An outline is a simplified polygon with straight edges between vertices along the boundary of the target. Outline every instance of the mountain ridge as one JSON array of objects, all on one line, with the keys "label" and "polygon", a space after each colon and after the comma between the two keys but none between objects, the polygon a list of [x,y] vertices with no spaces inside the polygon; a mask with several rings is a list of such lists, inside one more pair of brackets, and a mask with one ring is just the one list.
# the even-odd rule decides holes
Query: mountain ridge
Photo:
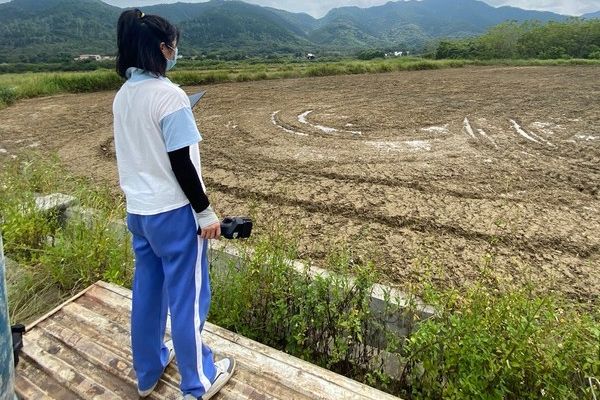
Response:
[{"label": "mountain ridge", "polygon": [[596,12],[589,13],[582,15],[582,18],[591,19],[596,18],[600,18],[600,10]]},{"label": "mountain ridge", "polygon": [[[182,53],[189,55],[212,54],[233,54],[238,57],[279,54],[300,54],[310,52],[348,53],[367,48],[402,48],[413,51],[423,48],[428,41],[441,38],[475,36],[506,20],[524,21],[534,19],[544,22],[564,20],[569,17],[547,12],[521,10],[514,7],[493,7],[479,0],[454,0],[391,1],[383,5],[365,8],[355,6],[334,8],[319,20],[305,13],[294,13],[269,7],[263,7],[237,0],[212,0],[204,3],[176,3],[142,7],[145,13],[163,15],[182,29]],[[100,0],[13,0],[8,3],[0,3],[0,62],[33,61],[71,56],[82,53],[114,54],[116,20],[123,9],[109,5]]]}]

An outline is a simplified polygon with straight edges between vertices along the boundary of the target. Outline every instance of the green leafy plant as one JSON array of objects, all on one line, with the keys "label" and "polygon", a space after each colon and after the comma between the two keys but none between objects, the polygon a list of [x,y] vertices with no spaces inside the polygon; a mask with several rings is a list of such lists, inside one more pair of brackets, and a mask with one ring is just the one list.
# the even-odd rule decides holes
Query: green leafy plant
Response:
[{"label": "green leafy plant", "polygon": [[[600,377],[600,317],[597,306],[591,310],[551,295],[539,297],[529,289],[498,291],[485,281],[466,292],[439,289],[427,283],[433,279],[425,274],[421,296],[437,310],[433,317],[422,321],[417,296],[395,300],[387,291],[382,306],[375,311],[370,303],[374,284],[380,280],[375,265],[357,261],[351,249],[343,248],[331,252],[325,265],[327,273],[318,274],[295,267],[290,260],[297,259],[296,232],[268,221],[259,225],[251,241],[236,243],[240,258],[222,253],[211,262],[213,298],[209,319],[220,326],[407,399],[540,399],[575,399],[592,398],[587,377]],[[34,155],[0,165],[0,213],[6,256],[11,259],[7,271],[10,314],[13,321],[28,322],[54,307],[66,298],[99,279],[127,286],[131,284],[133,261],[129,238],[120,224],[124,215],[123,200],[83,179],[72,177],[59,166],[57,159]],[[81,205],[96,210],[89,213],[82,212],[65,225],[54,215],[35,211],[35,195],[54,192],[69,193],[80,199]],[[490,254],[483,257],[484,268],[493,269],[494,257]],[[427,254],[422,255],[422,270],[430,269]],[[384,368],[386,363],[399,366],[395,374]],[[403,331],[394,328],[400,320],[403,324]]]}]

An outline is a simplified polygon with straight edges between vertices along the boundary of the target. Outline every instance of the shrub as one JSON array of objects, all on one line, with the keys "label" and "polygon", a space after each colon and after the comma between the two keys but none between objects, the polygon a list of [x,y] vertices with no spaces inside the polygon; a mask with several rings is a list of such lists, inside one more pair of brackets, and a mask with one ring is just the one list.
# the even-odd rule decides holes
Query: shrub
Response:
[{"label": "shrub", "polygon": [[0,106],[5,106],[13,104],[17,99],[17,96],[16,89],[12,87],[0,87]]},{"label": "shrub", "polygon": [[310,77],[330,76],[335,75],[339,75],[345,73],[341,66],[336,65],[332,64],[321,64],[323,65],[318,65],[308,68],[305,72],[305,76]]},{"label": "shrub", "polygon": [[357,58],[361,60],[370,60],[378,58],[383,58],[385,57],[385,53],[383,51],[379,50],[369,49],[371,50],[365,50],[361,51],[357,54]]},{"label": "shrub", "polygon": [[[9,305],[12,322],[26,322],[52,308],[75,292],[100,279],[126,286],[130,285],[133,259],[128,239],[110,228],[110,221],[123,215],[122,201],[106,191],[97,189],[89,182],[71,177],[58,166],[56,158],[45,159],[41,154],[26,154],[20,157],[26,161],[12,160],[0,166],[0,231],[4,238],[4,248],[6,256],[18,262],[18,266],[12,267],[8,277]],[[43,213],[36,209],[34,195],[39,194],[48,194],[57,191],[65,192],[77,196],[83,205],[99,211],[85,220],[75,220],[63,227],[54,214]]]},{"label": "shrub", "polygon": [[410,391],[413,398],[475,398],[498,399],[576,399],[587,398],[591,393],[586,381],[587,376],[600,376],[600,322],[592,316],[583,315],[552,297],[534,297],[526,290],[500,295],[481,289],[475,289],[460,297],[457,293],[448,293],[435,301],[442,311],[439,317],[422,323],[407,343],[406,354],[408,361],[406,368]]},{"label": "shrub", "polygon": [[[386,332],[385,321],[403,312],[390,303],[388,310],[375,314],[370,310],[371,294],[376,275],[372,265],[356,265],[346,251],[338,251],[329,258],[328,269],[336,273],[326,276],[312,277],[308,271],[297,271],[288,260],[295,258],[295,244],[282,233],[283,229],[275,229],[252,243],[253,253],[245,255],[240,262],[231,262],[212,271],[213,302],[209,318],[212,322],[241,334],[343,374],[383,388],[389,379],[380,368],[373,367],[381,350],[367,345],[367,338],[383,337],[387,336],[388,340],[384,347],[389,351],[396,351],[400,339],[396,333]],[[350,280],[350,270],[355,278]]]},{"label": "shrub", "polygon": [[[307,270],[299,271],[288,261],[296,258],[295,233],[276,225],[269,225],[247,242],[237,242],[241,257],[237,259],[214,259],[211,264],[213,296],[209,319],[220,326],[408,399],[539,399],[575,399],[592,397],[585,378],[600,376],[600,316],[596,307],[591,314],[554,296],[536,297],[527,289],[499,294],[479,285],[465,293],[429,288],[424,291],[424,300],[435,307],[437,315],[425,321],[418,321],[414,300],[401,310],[387,294],[384,310],[373,312],[370,307],[373,284],[379,280],[374,265],[357,263],[348,249],[332,252],[327,261],[328,275],[314,276]],[[0,210],[6,255],[18,259],[20,267],[9,267],[8,284],[10,312],[14,322],[32,318],[52,308],[74,292],[100,279],[127,286],[131,283],[133,258],[128,237],[112,230],[111,221],[124,217],[123,201],[96,189],[88,181],[72,178],[56,165],[57,159],[46,161],[40,154],[30,156],[33,161],[13,161],[0,165]],[[89,219],[77,219],[61,227],[55,219],[34,211],[33,203],[34,193],[47,193],[59,191],[78,196],[83,204],[99,211]],[[395,381],[384,372],[380,356],[384,352],[401,366]],[[408,338],[389,328],[388,321],[405,321]]]}]

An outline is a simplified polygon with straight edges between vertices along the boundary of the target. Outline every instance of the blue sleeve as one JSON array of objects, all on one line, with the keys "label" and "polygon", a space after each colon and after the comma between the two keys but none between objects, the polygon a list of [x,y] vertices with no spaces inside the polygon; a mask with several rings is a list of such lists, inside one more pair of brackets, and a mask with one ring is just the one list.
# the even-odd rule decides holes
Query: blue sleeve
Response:
[{"label": "blue sleeve", "polygon": [[185,107],[164,117],[160,122],[162,132],[166,147],[168,153],[197,143],[202,140],[200,133],[198,130],[191,108]]}]

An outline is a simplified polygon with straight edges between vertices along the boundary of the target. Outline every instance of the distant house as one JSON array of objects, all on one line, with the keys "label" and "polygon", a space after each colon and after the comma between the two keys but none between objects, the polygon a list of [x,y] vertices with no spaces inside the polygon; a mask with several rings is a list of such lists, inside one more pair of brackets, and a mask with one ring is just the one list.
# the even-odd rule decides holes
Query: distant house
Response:
[{"label": "distant house", "polygon": [[386,58],[391,57],[401,57],[404,55],[408,56],[408,51],[404,52],[405,51],[396,51],[389,53],[385,53],[385,56]]},{"label": "distant house", "polygon": [[316,56],[314,54],[310,53],[308,53],[306,57],[309,60],[315,60],[316,58]]},{"label": "distant house", "polygon": [[97,61],[107,61],[116,60],[116,57],[114,56],[91,55],[87,54],[83,54],[73,59],[75,60],[73,61],[90,61],[88,60]]},{"label": "distant house", "polygon": [[79,56],[74,59],[76,61],[82,61],[91,60],[100,61],[102,60],[102,56],[100,55],[94,55],[84,54]]}]

